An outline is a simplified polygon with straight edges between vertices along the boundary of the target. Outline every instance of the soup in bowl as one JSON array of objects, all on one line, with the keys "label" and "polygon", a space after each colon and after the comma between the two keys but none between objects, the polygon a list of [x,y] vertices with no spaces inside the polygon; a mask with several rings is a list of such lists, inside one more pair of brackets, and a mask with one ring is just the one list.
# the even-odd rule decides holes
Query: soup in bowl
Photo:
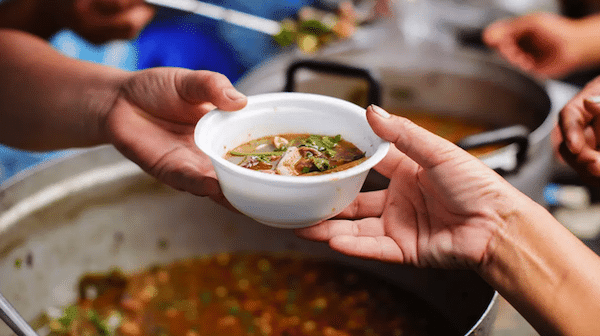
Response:
[{"label": "soup in bowl", "polygon": [[[377,136],[367,122],[365,109],[342,99],[315,94],[297,93],[270,93],[248,97],[248,105],[241,110],[233,112],[214,110],[200,119],[195,130],[195,141],[198,147],[210,157],[224,195],[236,209],[259,222],[271,226],[285,228],[296,228],[309,226],[335,216],[351,203],[358,194],[370,169],[386,156],[390,144]],[[279,148],[274,142],[267,154],[253,153],[256,147],[250,148],[248,153],[257,155],[236,155],[248,160],[247,156],[257,161],[246,165],[269,163],[295,148],[304,158],[305,165],[295,173],[269,173],[243,166],[238,162],[231,161],[231,151],[238,153],[240,146],[265,138],[269,145],[277,136],[277,142],[288,142]],[[346,144],[355,148],[356,159],[345,162],[332,160],[345,149]],[[312,143],[292,139],[292,135],[312,137]],[[296,167],[299,160],[288,166]],[[321,171],[321,163],[326,168]]]}]

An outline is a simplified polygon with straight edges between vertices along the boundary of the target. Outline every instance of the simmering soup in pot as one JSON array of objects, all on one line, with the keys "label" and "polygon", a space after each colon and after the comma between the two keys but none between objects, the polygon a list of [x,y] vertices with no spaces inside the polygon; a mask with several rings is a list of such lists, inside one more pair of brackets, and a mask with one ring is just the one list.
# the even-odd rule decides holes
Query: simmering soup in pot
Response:
[{"label": "simmering soup in pot", "polygon": [[[389,110],[390,113],[402,116],[408,118],[416,124],[454,143],[458,142],[465,137],[491,130],[491,128],[480,123],[466,121],[462,119],[447,116],[433,115],[418,111],[400,110]],[[500,145],[487,145],[479,148],[475,148],[468,150],[473,156],[480,156],[491,152],[501,147]]]},{"label": "simmering soup in pot", "polygon": [[272,174],[292,176],[304,176],[335,172],[353,167],[365,160],[365,153],[351,143],[343,139],[341,135],[331,136],[308,134],[281,134],[279,135],[262,137],[245,143],[228,152],[224,157],[229,161],[246,168]]},{"label": "simmering soup in pot", "polygon": [[183,260],[128,275],[117,272],[86,275],[81,279],[79,289],[80,300],[67,308],[62,315],[49,321],[51,335],[179,335],[192,336],[249,335],[296,336],[309,335],[336,336],[369,335],[390,336],[457,335],[444,318],[419,299],[373,274],[334,262],[274,253],[224,253],[215,255]]}]

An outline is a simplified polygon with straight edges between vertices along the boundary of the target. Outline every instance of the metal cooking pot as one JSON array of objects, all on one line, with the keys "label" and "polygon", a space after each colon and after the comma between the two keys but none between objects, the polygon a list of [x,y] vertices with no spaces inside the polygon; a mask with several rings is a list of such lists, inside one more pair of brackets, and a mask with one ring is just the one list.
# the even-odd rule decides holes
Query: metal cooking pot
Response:
[{"label": "metal cooking pot", "polygon": [[[76,285],[81,275],[90,272],[104,272],[117,267],[128,273],[158,263],[165,263],[182,258],[226,251],[250,250],[255,251],[294,251],[339,261],[379,274],[420,297],[436,309],[457,329],[466,335],[488,335],[498,309],[498,294],[474,272],[425,269],[420,269],[347,257],[330,250],[327,245],[297,238],[292,231],[272,228],[255,222],[244,216],[228,211],[205,198],[201,198],[166,187],[147,175],[111,147],[99,147],[52,163],[33,172],[28,176],[8,182],[0,192],[0,291],[27,320],[31,320],[47,307],[60,307],[76,300]],[[0,335],[9,335],[11,330],[0,324]]]},{"label": "metal cooking pot", "polygon": [[393,37],[393,31],[387,28],[375,28],[368,32],[362,32],[352,40],[334,45],[310,56],[294,51],[287,52],[258,66],[237,82],[236,87],[247,95],[280,91],[294,91],[318,93],[349,100],[366,107],[370,103],[378,104],[394,114],[417,110],[432,116],[441,116],[487,126],[490,130],[464,139],[458,144],[466,148],[475,148],[493,144],[501,148],[480,157],[486,164],[500,173],[512,184],[539,203],[543,204],[543,189],[550,179],[555,162],[550,143],[550,133],[554,126],[558,112],[575,90],[566,89],[570,94],[551,96],[549,87],[564,86],[555,82],[541,82],[524,75],[487,54],[471,50],[446,50],[435,45],[425,44],[408,46],[399,39]]}]

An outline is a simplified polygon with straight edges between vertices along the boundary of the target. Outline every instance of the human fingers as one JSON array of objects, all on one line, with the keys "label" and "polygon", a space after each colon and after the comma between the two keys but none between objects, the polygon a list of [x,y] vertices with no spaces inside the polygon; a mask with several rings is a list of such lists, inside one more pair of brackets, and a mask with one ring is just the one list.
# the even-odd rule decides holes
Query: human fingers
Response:
[{"label": "human fingers", "polygon": [[509,62],[525,71],[531,71],[535,69],[536,65],[536,60],[539,56],[540,50],[536,44],[535,34],[530,31],[537,21],[535,18],[524,17],[510,20],[500,20],[490,25],[485,29],[482,37],[485,43],[490,47],[495,49]]},{"label": "human fingers", "polygon": [[402,163],[407,164],[412,164],[416,165],[412,160],[394,146],[391,146],[386,155],[379,163],[374,166],[374,169],[385,177],[390,178],[393,172],[398,165]]},{"label": "human fingers", "polygon": [[296,235],[302,238],[317,241],[328,241],[333,238],[339,236],[357,236],[376,237],[386,235],[380,218],[369,217],[364,219],[352,221],[337,219],[333,219],[325,221],[310,227],[298,229],[295,230]]},{"label": "human fingers", "polygon": [[426,169],[431,168],[458,157],[469,159],[470,155],[451,142],[428,131],[406,118],[391,115],[381,108],[372,104],[367,109],[367,119],[374,132],[383,139],[394,143],[397,148],[420,166]]},{"label": "human fingers", "polygon": [[385,203],[388,194],[388,190],[377,190],[379,191],[364,192],[359,194],[349,206],[344,209],[341,213],[336,216],[336,218],[354,218],[377,217],[381,216]]},{"label": "human fingers", "polygon": [[576,171],[581,180],[590,185],[596,187],[600,187],[600,157],[598,152],[585,150],[579,155],[573,154],[566,146],[564,142],[559,145],[558,150],[561,158],[572,168]]},{"label": "human fingers", "polygon": [[493,48],[497,47],[506,37],[509,31],[510,25],[510,21],[506,20],[498,20],[487,26],[484,30],[482,34],[482,39],[485,44]]},{"label": "human fingers", "polygon": [[592,100],[586,99],[583,100],[583,107],[577,103],[577,100],[573,100],[569,103],[560,111],[558,120],[563,140],[567,148],[572,154],[577,155],[583,150],[586,145],[586,141],[584,131],[587,126],[592,120],[594,113],[598,113],[599,109],[598,104],[593,101],[595,101],[592,97]]},{"label": "human fingers", "polygon": [[239,109],[245,106],[247,102],[247,98],[235,89],[226,76],[215,72],[205,71],[194,71],[181,68],[159,67],[131,73],[130,78],[123,83],[122,93],[134,105],[138,106],[145,114],[174,123],[193,125],[204,115],[217,106],[227,110]]},{"label": "human fingers", "polygon": [[533,47],[529,48],[524,48],[523,41],[529,41],[527,45],[532,45],[533,41],[527,34],[519,35],[514,32],[506,32],[502,39],[501,39],[493,46],[501,56],[509,62],[525,71],[529,71],[535,68],[536,63],[536,59],[530,51],[534,49]]},{"label": "human fingers", "polygon": [[169,123],[163,120],[146,115],[140,108],[132,104],[126,99],[117,99],[112,112],[108,114],[105,122],[107,137],[112,144],[126,157],[137,164],[145,171],[162,182],[176,189],[186,191],[199,196],[215,196],[221,194],[221,190],[209,158],[195,146],[193,139],[193,125]]},{"label": "human fingers", "polygon": [[393,238],[386,236],[369,237],[341,236],[336,236],[329,241],[329,246],[334,250],[347,255],[355,257],[378,260],[385,262],[398,263],[403,263],[405,259],[402,249]]},{"label": "human fingers", "polygon": [[328,241],[331,248],[339,252],[352,256],[373,259],[390,262],[403,262],[404,258],[403,253],[396,241],[391,237],[387,237],[380,218],[366,218],[358,221],[330,220],[308,228],[298,229],[294,232],[301,238],[317,241]]},{"label": "human fingers", "polygon": [[[168,152],[163,151],[163,155],[155,160],[153,165],[149,166],[148,172],[162,182],[177,190],[188,192],[197,196],[204,196],[208,197],[215,202],[234,212],[239,212],[228,201],[224,196],[221,189],[215,173],[208,157],[197,148],[178,145],[176,145]],[[162,148],[166,148],[166,141]]]},{"label": "human fingers", "polygon": [[243,108],[247,103],[247,97],[243,94],[235,89],[227,77],[222,74],[210,71],[192,71],[181,73],[176,79],[175,83],[180,96],[189,103],[194,104],[209,103],[220,109],[228,111],[234,111]]},{"label": "human fingers", "polygon": [[[600,116],[600,96],[594,96],[584,100],[584,106],[585,110],[589,112],[591,120],[588,124],[589,127],[593,132],[596,139],[600,139],[600,125],[598,117]],[[594,143],[593,146],[596,147],[597,143]]]}]

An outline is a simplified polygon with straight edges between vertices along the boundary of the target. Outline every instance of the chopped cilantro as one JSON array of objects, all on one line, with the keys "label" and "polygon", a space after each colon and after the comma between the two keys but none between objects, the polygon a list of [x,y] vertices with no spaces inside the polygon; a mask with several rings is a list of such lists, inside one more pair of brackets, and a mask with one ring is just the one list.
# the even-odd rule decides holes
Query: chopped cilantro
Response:
[{"label": "chopped cilantro", "polygon": [[271,161],[271,155],[257,155],[252,157],[256,158],[258,161],[266,163],[270,163]]},{"label": "chopped cilantro", "polygon": [[278,151],[268,152],[250,152],[246,153],[234,151],[231,151],[228,153],[234,156],[279,156],[284,154],[286,150],[276,150]]},{"label": "chopped cilantro", "polygon": [[334,137],[315,135],[311,135],[306,139],[302,143],[302,145],[316,149],[330,157],[334,157],[335,153],[334,147],[336,147],[338,142],[342,141],[341,135],[338,134]]},{"label": "chopped cilantro", "polygon": [[330,163],[327,159],[315,157],[314,156],[310,158],[315,165],[320,171],[324,171],[333,168]]}]

